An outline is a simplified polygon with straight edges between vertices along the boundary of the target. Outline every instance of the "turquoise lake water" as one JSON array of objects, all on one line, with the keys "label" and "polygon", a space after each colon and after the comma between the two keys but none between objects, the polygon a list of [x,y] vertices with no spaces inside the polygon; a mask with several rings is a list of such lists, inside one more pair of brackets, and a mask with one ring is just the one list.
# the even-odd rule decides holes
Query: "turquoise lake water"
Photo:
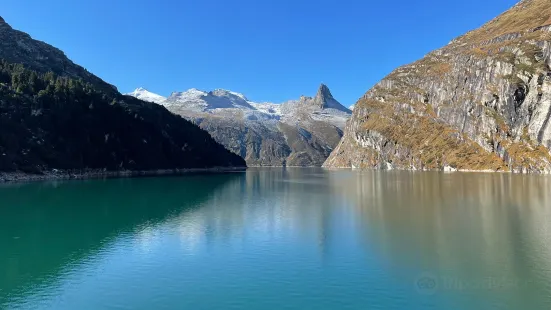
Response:
[{"label": "turquoise lake water", "polygon": [[98,180],[66,182],[0,185],[0,309],[360,309],[551,309],[551,177],[501,174],[415,172],[337,171],[277,168],[273,169],[250,169],[246,172],[155,178]]}]

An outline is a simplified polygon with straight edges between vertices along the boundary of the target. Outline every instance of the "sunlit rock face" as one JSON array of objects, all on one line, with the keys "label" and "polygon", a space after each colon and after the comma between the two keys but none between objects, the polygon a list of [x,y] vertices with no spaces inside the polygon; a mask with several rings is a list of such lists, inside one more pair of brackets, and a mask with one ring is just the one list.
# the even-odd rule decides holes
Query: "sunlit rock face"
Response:
[{"label": "sunlit rock face", "polygon": [[398,68],[366,93],[355,105],[353,115],[346,128],[343,139],[325,163],[325,167],[339,167],[426,170],[450,168],[455,169],[547,173],[551,172],[551,157],[549,153],[551,146],[551,71],[549,67],[551,55],[551,6],[547,0],[525,0],[482,27],[454,40],[444,47],[431,53],[415,63]]}]

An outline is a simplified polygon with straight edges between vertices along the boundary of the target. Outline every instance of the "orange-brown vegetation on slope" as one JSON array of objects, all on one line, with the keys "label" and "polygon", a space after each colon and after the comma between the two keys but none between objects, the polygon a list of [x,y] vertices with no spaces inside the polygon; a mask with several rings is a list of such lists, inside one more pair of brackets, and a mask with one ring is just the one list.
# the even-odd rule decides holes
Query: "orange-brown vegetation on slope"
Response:
[{"label": "orange-brown vegetation on slope", "polygon": [[461,41],[465,41],[473,43],[489,40],[506,34],[526,32],[551,23],[551,1],[547,0],[524,0],[506,12],[502,14],[480,28],[470,32],[461,38]]},{"label": "orange-brown vegetation on slope", "polygon": [[[501,171],[508,170],[504,162],[496,155],[486,151],[476,143],[465,137],[456,130],[439,122],[431,116],[423,116],[406,113],[397,114],[387,108],[378,110],[376,106],[363,123],[363,130],[378,132],[397,145],[409,149],[414,159],[420,160],[424,167],[430,169],[438,169],[446,164],[459,169],[490,170]],[[362,104],[369,106],[374,101],[366,101]],[[407,162],[401,164],[407,166]]]}]

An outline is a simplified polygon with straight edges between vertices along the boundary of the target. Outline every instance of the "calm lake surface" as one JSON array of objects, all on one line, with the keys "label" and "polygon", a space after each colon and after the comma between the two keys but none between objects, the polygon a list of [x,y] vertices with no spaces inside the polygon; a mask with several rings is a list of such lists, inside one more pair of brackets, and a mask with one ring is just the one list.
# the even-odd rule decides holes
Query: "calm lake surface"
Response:
[{"label": "calm lake surface", "polygon": [[327,171],[320,169],[279,169],[250,169],[246,172],[161,178],[121,179],[11,185],[0,185],[0,309],[342,309],[551,309],[551,177],[502,174]]}]

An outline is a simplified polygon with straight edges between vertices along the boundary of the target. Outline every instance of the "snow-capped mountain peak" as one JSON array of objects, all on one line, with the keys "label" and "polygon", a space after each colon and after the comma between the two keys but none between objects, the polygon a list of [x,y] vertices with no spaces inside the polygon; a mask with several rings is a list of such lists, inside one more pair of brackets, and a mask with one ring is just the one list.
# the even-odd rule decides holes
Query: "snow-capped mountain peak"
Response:
[{"label": "snow-capped mountain peak", "polygon": [[229,90],[221,89],[215,89],[212,93],[213,95],[221,97],[227,97],[234,96],[239,98],[245,101],[249,101],[243,94],[235,92]]},{"label": "snow-capped mountain peak", "polygon": [[166,101],[166,97],[153,93],[142,87],[138,88],[132,92],[125,94],[139,99],[140,99],[144,101],[151,102],[159,104],[161,104]]},{"label": "snow-capped mountain peak", "polygon": [[199,100],[203,97],[207,96],[208,94],[207,92],[194,88],[192,88],[188,90],[183,92],[173,92],[167,99],[170,101],[178,101],[195,100]]},{"label": "snow-capped mountain peak", "polygon": [[174,92],[166,101],[165,106],[176,106],[180,109],[185,109],[197,112],[205,112],[217,109],[231,109],[235,108],[240,109],[246,109],[255,110],[249,103],[245,96],[239,93],[221,89],[217,89],[209,92],[207,92],[193,88],[183,92]]},{"label": "snow-capped mountain peak", "polygon": [[191,88],[184,92],[181,92],[181,94],[186,94],[193,97],[199,97],[208,95],[208,92],[201,90],[200,90],[196,88]]}]

